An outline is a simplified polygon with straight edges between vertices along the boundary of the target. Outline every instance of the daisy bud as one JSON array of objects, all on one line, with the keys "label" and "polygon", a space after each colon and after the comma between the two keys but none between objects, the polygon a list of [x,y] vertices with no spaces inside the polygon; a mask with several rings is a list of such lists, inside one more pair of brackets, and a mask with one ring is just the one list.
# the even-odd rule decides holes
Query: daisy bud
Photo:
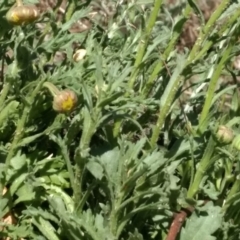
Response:
[{"label": "daisy bud", "polygon": [[77,100],[77,95],[72,90],[66,89],[67,90],[60,91],[54,96],[53,105],[53,109],[58,112],[60,113],[64,113],[71,112],[75,107],[77,103],[78,99]]},{"label": "daisy bud", "polygon": [[79,62],[80,61],[84,58],[86,54],[86,50],[84,49],[78,49],[73,55],[73,59],[75,62]]},{"label": "daisy bud", "polygon": [[229,128],[229,127],[222,125],[218,127],[218,130],[216,134],[217,140],[222,143],[228,144],[231,143],[234,137],[234,133],[233,133],[232,129]]},{"label": "daisy bud", "polygon": [[77,103],[78,99],[76,93],[71,90],[67,89],[61,91],[53,84],[49,82],[45,82],[43,85],[43,87],[45,87],[49,90],[53,97],[53,109],[58,112],[61,113],[67,113],[72,111],[75,107]]},{"label": "daisy bud", "polygon": [[21,1],[20,3],[19,3],[10,8],[11,9],[7,12],[6,17],[7,21],[12,24],[15,25],[20,25],[30,23],[34,21],[39,18],[40,15],[38,9],[35,5],[22,5]]}]

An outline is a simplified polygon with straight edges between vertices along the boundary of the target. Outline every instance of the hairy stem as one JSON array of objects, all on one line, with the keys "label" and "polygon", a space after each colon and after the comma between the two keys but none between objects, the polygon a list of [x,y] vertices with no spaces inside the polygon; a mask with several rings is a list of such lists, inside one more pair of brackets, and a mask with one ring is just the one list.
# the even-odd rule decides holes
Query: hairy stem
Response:
[{"label": "hairy stem", "polygon": [[65,17],[65,22],[68,22],[71,18],[75,10],[77,5],[77,1],[76,0],[72,0],[67,7]]},{"label": "hairy stem", "polygon": [[[144,96],[147,96],[151,90],[154,84],[154,82],[158,75],[160,73],[164,66],[164,62],[167,61],[168,58],[171,52],[174,50],[175,46],[176,43],[181,33],[180,31],[174,31],[174,32],[168,45],[161,57],[161,58],[155,67],[146,84],[143,91]],[[191,8],[190,5],[187,5],[183,13],[184,19],[185,20],[181,22],[181,26],[178,27],[181,28],[181,29],[188,18],[191,12]]]},{"label": "hairy stem", "polygon": [[184,69],[194,62],[194,60],[197,53],[203,42],[209,33],[211,29],[211,27],[215,22],[224,10],[228,2],[230,1],[224,0],[215,11],[210,18],[208,22],[203,28],[201,31],[200,35],[194,45],[190,53],[189,54],[187,59],[183,66],[178,67],[180,68],[178,77],[174,77],[171,82],[171,86],[169,83],[163,94],[161,100],[160,112],[158,118],[158,119],[151,138],[151,147],[154,148],[157,141],[160,133],[165,121],[166,117],[168,114],[177,91],[182,83],[184,79],[185,78],[181,75]]},{"label": "hairy stem", "polygon": [[203,156],[200,162],[195,175],[194,178],[193,182],[190,186],[187,193],[187,198],[191,198],[190,199],[194,197],[198,191],[200,184],[206,172],[211,165],[213,161],[213,160],[212,156],[215,148],[215,142],[213,138],[214,137],[210,137],[206,148]]},{"label": "hairy stem", "polygon": [[230,43],[226,49],[227,50],[223,51],[223,55],[220,61],[215,68],[211,79],[209,85],[205,101],[202,112],[201,113],[199,123],[199,129],[202,133],[205,130],[203,126],[203,123],[207,117],[209,113],[210,108],[214,97],[216,87],[223,68],[225,64],[228,59],[232,49],[235,43],[234,41],[230,41]]},{"label": "hairy stem", "polygon": [[[34,90],[29,97],[27,102],[24,107],[21,118],[18,121],[17,126],[13,140],[7,156],[5,162],[5,178],[6,178],[8,167],[9,169],[11,159],[12,159],[18,148],[18,144],[22,138],[24,134],[24,129],[28,116],[30,110],[33,103],[35,99],[45,80],[46,79],[44,79],[40,81],[37,86]],[[6,181],[6,180],[7,179],[3,180]]]},{"label": "hairy stem", "polygon": [[162,4],[162,0],[155,0],[155,3],[152,11],[148,21],[147,26],[144,33],[141,41],[140,42],[135,60],[134,66],[134,70],[129,80],[129,86],[132,90],[133,89],[134,83],[139,71],[139,69],[138,69],[142,61],[143,57],[145,53],[146,48],[147,48],[151,33],[156,21],[157,17],[159,13],[160,8]]},{"label": "hairy stem", "polygon": [[[81,138],[79,145],[79,147],[76,153],[75,160],[76,164],[76,168],[74,182],[75,189],[74,196],[75,209],[78,209],[79,203],[81,201],[82,195],[82,190],[83,172],[85,165],[85,160],[88,153],[88,149],[91,141],[91,139],[96,129],[96,124],[94,120],[92,118],[89,111],[86,106],[84,113],[84,117],[83,130]],[[98,116],[98,113],[95,115]],[[96,110],[97,111],[100,109]]]},{"label": "hairy stem", "polygon": [[4,105],[4,103],[10,89],[10,83],[6,82],[3,87],[2,92],[1,90],[0,101],[0,109],[2,109]]}]

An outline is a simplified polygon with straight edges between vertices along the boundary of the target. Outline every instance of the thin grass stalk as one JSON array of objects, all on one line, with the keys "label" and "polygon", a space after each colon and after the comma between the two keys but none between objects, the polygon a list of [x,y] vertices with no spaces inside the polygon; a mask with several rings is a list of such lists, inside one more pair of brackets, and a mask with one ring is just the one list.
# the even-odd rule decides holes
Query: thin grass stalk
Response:
[{"label": "thin grass stalk", "polygon": [[[129,82],[128,82],[130,89],[133,89],[136,78],[139,72],[139,67],[142,62],[143,56],[144,58],[145,51],[148,45],[149,40],[152,30],[154,26],[160,9],[162,4],[162,0],[156,0],[152,11],[150,16],[148,20],[147,26],[140,42],[137,53],[135,58],[134,69],[129,79]],[[118,119],[114,125],[113,133],[113,137],[116,138],[117,138],[118,134],[119,134],[122,122],[121,118],[119,121]]]},{"label": "thin grass stalk", "polygon": [[67,7],[65,17],[65,22],[68,22],[71,18],[77,6],[77,2],[76,0],[72,0],[72,2],[71,0]]},{"label": "thin grass stalk", "polygon": [[[157,122],[152,134],[151,141],[151,147],[154,148],[157,141],[162,128],[167,115],[168,114],[175,96],[178,89],[182,82],[183,82],[184,78],[180,73],[179,75],[172,86],[170,91],[166,88],[163,94],[162,99],[166,99],[162,106],[161,107]],[[193,62],[197,53],[197,52],[211,29],[211,27],[209,23],[207,23],[205,27],[204,26],[201,35],[197,40],[194,45],[188,57],[184,67],[183,67],[182,71]],[[215,11],[210,18],[209,21],[213,25],[224,10],[228,2],[230,1],[224,0]]]},{"label": "thin grass stalk", "polygon": [[212,157],[215,147],[215,142],[213,138],[214,137],[210,137],[206,148],[203,156],[200,162],[195,175],[194,178],[193,182],[190,186],[187,193],[187,198],[191,198],[190,199],[194,197],[198,191],[200,184],[207,170],[211,165],[213,161],[211,160],[213,159]]},{"label": "thin grass stalk", "polygon": [[230,41],[230,43],[226,49],[223,53],[223,55],[219,63],[215,69],[209,84],[208,90],[207,92],[205,101],[202,112],[201,113],[199,123],[199,128],[200,132],[203,132],[205,130],[203,126],[204,126],[203,123],[207,117],[209,113],[209,112],[212,102],[215,92],[216,87],[223,68],[225,64],[228,59],[234,45],[234,41]]},{"label": "thin grass stalk", "polygon": [[[146,98],[147,96],[151,90],[154,84],[154,82],[158,75],[160,73],[164,66],[164,62],[166,62],[170,54],[174,49],[177,41],[181,33],[179,30],[179,32],[175,31],[172,36],[170,41],[167,47],[162,55],[160,60],[159,61],[156,65],[145,86],[143,90],[143,94]],[[191,8],[189,4],[188,4],[184,10],[183,13],[183,15],[185,19],[186,20],[181,23],[182,27],[188,18],[191,12]]]},{"label": "thin grass stalk", "polygon": [[10,83],[8,82],[6,82],[3,87],[2,92],[1,90],[0,101],[0,109],[2,109],[4,105],[4,103],[8,94],[8,93],[10,89]]},{"label": "thin grass stalk", "polygon": [[159,13],[160,8],[162,4],[162,0],[155,0],[154,6],[150,16],[148,20],[147,26],[144,33],[141,41],[140,42],[136,56],[134,66],[134,70],[129,80],[129,85],[130,89],[133,89],[134,84],[139,71],[139,67],[142,62],[142,60],[144,56],[146,48],[147,48],[151,33],[156,21],[157,17]]},{"label": "thin grass stalk", "polygon": [[203,42],[207,37],[210,33],[210,32],[213,28],[215,24],[215,23],[230,2],[230,0],[223,0],[218,7],[213,13],[206,24],[206,25],[201,28],[200,31],[199,35],[188,57],[188,60],[189,64],[191,63],[202,45]]},{"label": "thin grass stalk", "polygon": [[[234,13],[234,14],[230,16],[227,22],[226,21],[222,27],[218,30],[217,35],[218,37],[222,37],[222,36],[226,30],[230,27],[239,19],[240,15],[240,8],[238,8]],[[194,61],[196,61],[203,57],[206,52],[210,49],[215,42],[215,38],[211,38],[205,42],[203,47],[199,53],[198,53],[194,59]]]}]

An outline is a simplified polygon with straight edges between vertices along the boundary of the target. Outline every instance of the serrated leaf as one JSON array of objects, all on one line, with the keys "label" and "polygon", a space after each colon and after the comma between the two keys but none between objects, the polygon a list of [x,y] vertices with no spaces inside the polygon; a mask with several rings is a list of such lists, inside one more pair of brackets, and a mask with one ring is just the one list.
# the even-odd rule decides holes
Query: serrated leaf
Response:
[{"label": "serrated leaf", "polygon": [[201,211],[198,215],[195,211],[193,213],[189,219],[187,219],[186,225],[183,229],[182,227],[181,233],[180,240],[200,240],[204,239],[209,240],[213,240],[217,239],[216,237],[212,236],[213,233],[221,227],[223,216],[221,212],[221,208],[217,206],[214,206],[210,203],[204,207],[208,210],[202,214],[201,215]]},{"label": "serrated leaf", "polygon": [[93,160],[90,160],[86,165],[87,168],[92,174],[95,178],[101,180],[103,176],[103,169],[101,165],[97,162]]},{"label": "serrated leaf", "polygon": [[49,240],[60,240],[60,237],[59,239],[56,233],[56,231],[49,221],[45,220],[43,217],[39,216],[32,219],[33,224],[40,230],[40,232]]},{"label": "serrated leaf", "polygon": [[141,236],[143,235],[139,233],[137,229],[135,229],[134,233],[129,233],[129,237],[128,240],[144,240],[143,236]]},{"label": "serrated leaf", "polygon": [[104,154],[100,156],[100,158],[99,163],[100,161],[103,165],[108,175],[111,180],[111,181],[115,182],[116,178],[116,174],[118,169],[118,163],[120,156],[120,152],[118,148],[114,148],[113,150],[105,152]]}]

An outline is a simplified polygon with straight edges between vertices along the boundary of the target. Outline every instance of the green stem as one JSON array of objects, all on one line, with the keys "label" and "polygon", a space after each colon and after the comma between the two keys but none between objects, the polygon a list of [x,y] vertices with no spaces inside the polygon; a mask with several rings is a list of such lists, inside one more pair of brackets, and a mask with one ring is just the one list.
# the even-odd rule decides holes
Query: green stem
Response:
[{"label": "green stem", "polygon": [[212,100],[214,96],[217,83],[222,72],[222,70],[225,64],[228,59],[234,45],[234,41],[230,41],[230,43],[226,49],[227,50],[223,51],[223,55],[220,61],[214,70],[212,77],[209,84],[208,90],[206,96],[205,102],[200,116],[199,125],[200,131],[202,132],[206,129],[203,129],[203,123],[207,117],[212,103]]},{"label": "green stem", "polygon": [[162,4],[162,0],[155,0],[155,3],[152,11],[148,21],[147,26],[144,33],[141,41],[140,42],[136,56],[134,67],[134,70],[129,80],[129,86],[132,90],[133,89],[134,83],[136,78],[138,74],[139,69],[138,69],[142,61],[143,57],[145,53],[146,48],[147,48],[151,33],[156,21],[157,17],[159,13],[160,8]]},{"label": "green stem", "polygon": [[210,32],[213,28],[215,24],[215,23],[225,9],[229,3],[229,0],[223,0],[218,7],[213,13],[208,21],[205,26],[201,29],[198,37],[188,57],[188,63],[191,63],[195,57],[199,49],[202,45],[203,42],[210,33]]},{"label": "green stem", "polygon": [[[239,17],[240,15],[240,8],[238,8],[234,13],[234,14],[229,17],[228,21],[224,22],[224,24],[220,26],[215,36],[219,38],[222,37],[225,31],[234,24]],[[202,57],[204,56],[204,55],[210,48],[215,42],[215,37],[212,38],[206,41],[202,47],[202,49],[197,54],[194,59],[194,61],[196,61]]]},{"label": "green stem", "polygon": [[77,5],[76,0],[72,0],[71,2],[67,7],[65,17],[65,22],[68,22],[71,18],[75,10]]},{"label": "green stem", "polygon": [[161,109],[158,118],[157,122],[153,130],[153,131],[150,142],[151,144],[151,148],[154,148],[157,141],[158,141],[159,135],[161,131],[163,125],[165,121],[167,114],[168,114],[171,107],[172,101],[173,103],[174,98],[179,86],[183,80],[183,76],[179,75],[176,80],[172,83],[170,92],[165,90],[163,95],[162,98],[164,98],[166,97],[165,103],[161,106]]},{"label": "green stem", "polygon": [[6,82],[8,83],[5,83],[3,88],[1,92],[0,99],[0,109],[2,109],[4,105],[4,103],[10,89],[10,83]]},{"label": "green stem", "polygon": [[[31,94],[29,98],[27,103],[25,104],[21,118],[18,120],[17,127],[15,133],[10,149],[6,158],[5,165],[5,178],[7,174],[7,172],[8,168],[9,170],[10,162],[16,152],[17,148],[18,148],[18,144],[22,138],[24,134],[24,129],[27,119],[29,112],[33,103],[35,99],[45,80],[44,78],[43,80],[41,80],[37,86]],[[7,179],[3,180],[6,181],[6,180]]]},{"label": "green stem", "polygon": [[71,162],[69,156],[66,145],[62,142],[58,141],[59,147],[60,145],[60,150],[67,166],[68,171],[70,180],[71,186],[74,192],[76,191],[76,188],[74,184],[74,174]]},{"label": "green stem", "polygon": [[[168,58],[170,54],[174,49],[176,42],[178,39],[181,33],[180,31],[175,31],[172,36],[170,41],[162,56],[161,55],[161,60],[158,62],[148,80],[144,88],[143,92],[144,96],[147,96],[152,88],[154,84],[154,82],[157,77],[159,73],[163,69],[164,63]],[[181,24],[180,28],[182,29],[182,27],[188,18],[191,12],[191,8],[190,5],[187,5],[183,13],[185,21],[182,21]]]},{"label": "green stem", "polygon": [[190,199],[194,197],[198,191],[200,184],[206,172],[211,165],[213,161],[213,160],[212,156],[215,148],[215,142],[213,139],[213,137],[210,137],[206,148],[203,156],[200,162],[195,175],[193,182],[190,186],[187,193],[187,198],[191,198]]},{"label": "green stem", "polygon": [[44,82],[43,87],[47,88],[49,90],[53,97],[54,97],[58,94],[59,94],[60,91],[55,85],[50,82]]},{"label": "green stem", "polygon": [[208,22],[201,32],[200,36],[195,43],[183,67],[182,66],[179,72],[179,76],[174,79],[174,82],[171,83],[171,87],[168,83],[168,87],[165,90],[162,96],[161,101],[163,98],[165,103],[161,104],[161,110],[159,114],[158,119],[151,138],[151,147],[154,148],[164,123],[167,115],[168,114],[170,109],[176,93],[184,78],[181,74],[186,67],[187,67],[193,62],[198,51],[204,40],[211,29],[211,24],[210,26],[209,22],[213,25],[220,15],[225,8],[226,6],[226,1],[228,4],[228,1],[224,0],[215,11],[212,15]]},{"label": "green stem", "polygon": [[[85,161],[90,143],[93,135],[96,130],[96,121],[93,120],[91,115],[90,115],[89,111],[86,106],[84,113],[84,117],[83,130],[81,138],[79,145],[79,148],[76,153],[75,160],[76,164],[76,168],[74,181],[74,185],[76,188],[76,192],[75,190],[74,197],[75,209],[78,209],[79,203],[81,201],[82,197],[82,190],[83,172],[85,165]],[[94,116],[99,116],[100,110],[101,109],[97,109],[96,111],[96,115]]]},{"label": "green stem", "polygon": [[240,191],[240,180],[238,175],[231,189],[226,198],[226,201],[224,206],[222,210],[224,212],[226,211],[229,206],[229,200],[230,202],[231,198],[235,197],[233,196]]}]

